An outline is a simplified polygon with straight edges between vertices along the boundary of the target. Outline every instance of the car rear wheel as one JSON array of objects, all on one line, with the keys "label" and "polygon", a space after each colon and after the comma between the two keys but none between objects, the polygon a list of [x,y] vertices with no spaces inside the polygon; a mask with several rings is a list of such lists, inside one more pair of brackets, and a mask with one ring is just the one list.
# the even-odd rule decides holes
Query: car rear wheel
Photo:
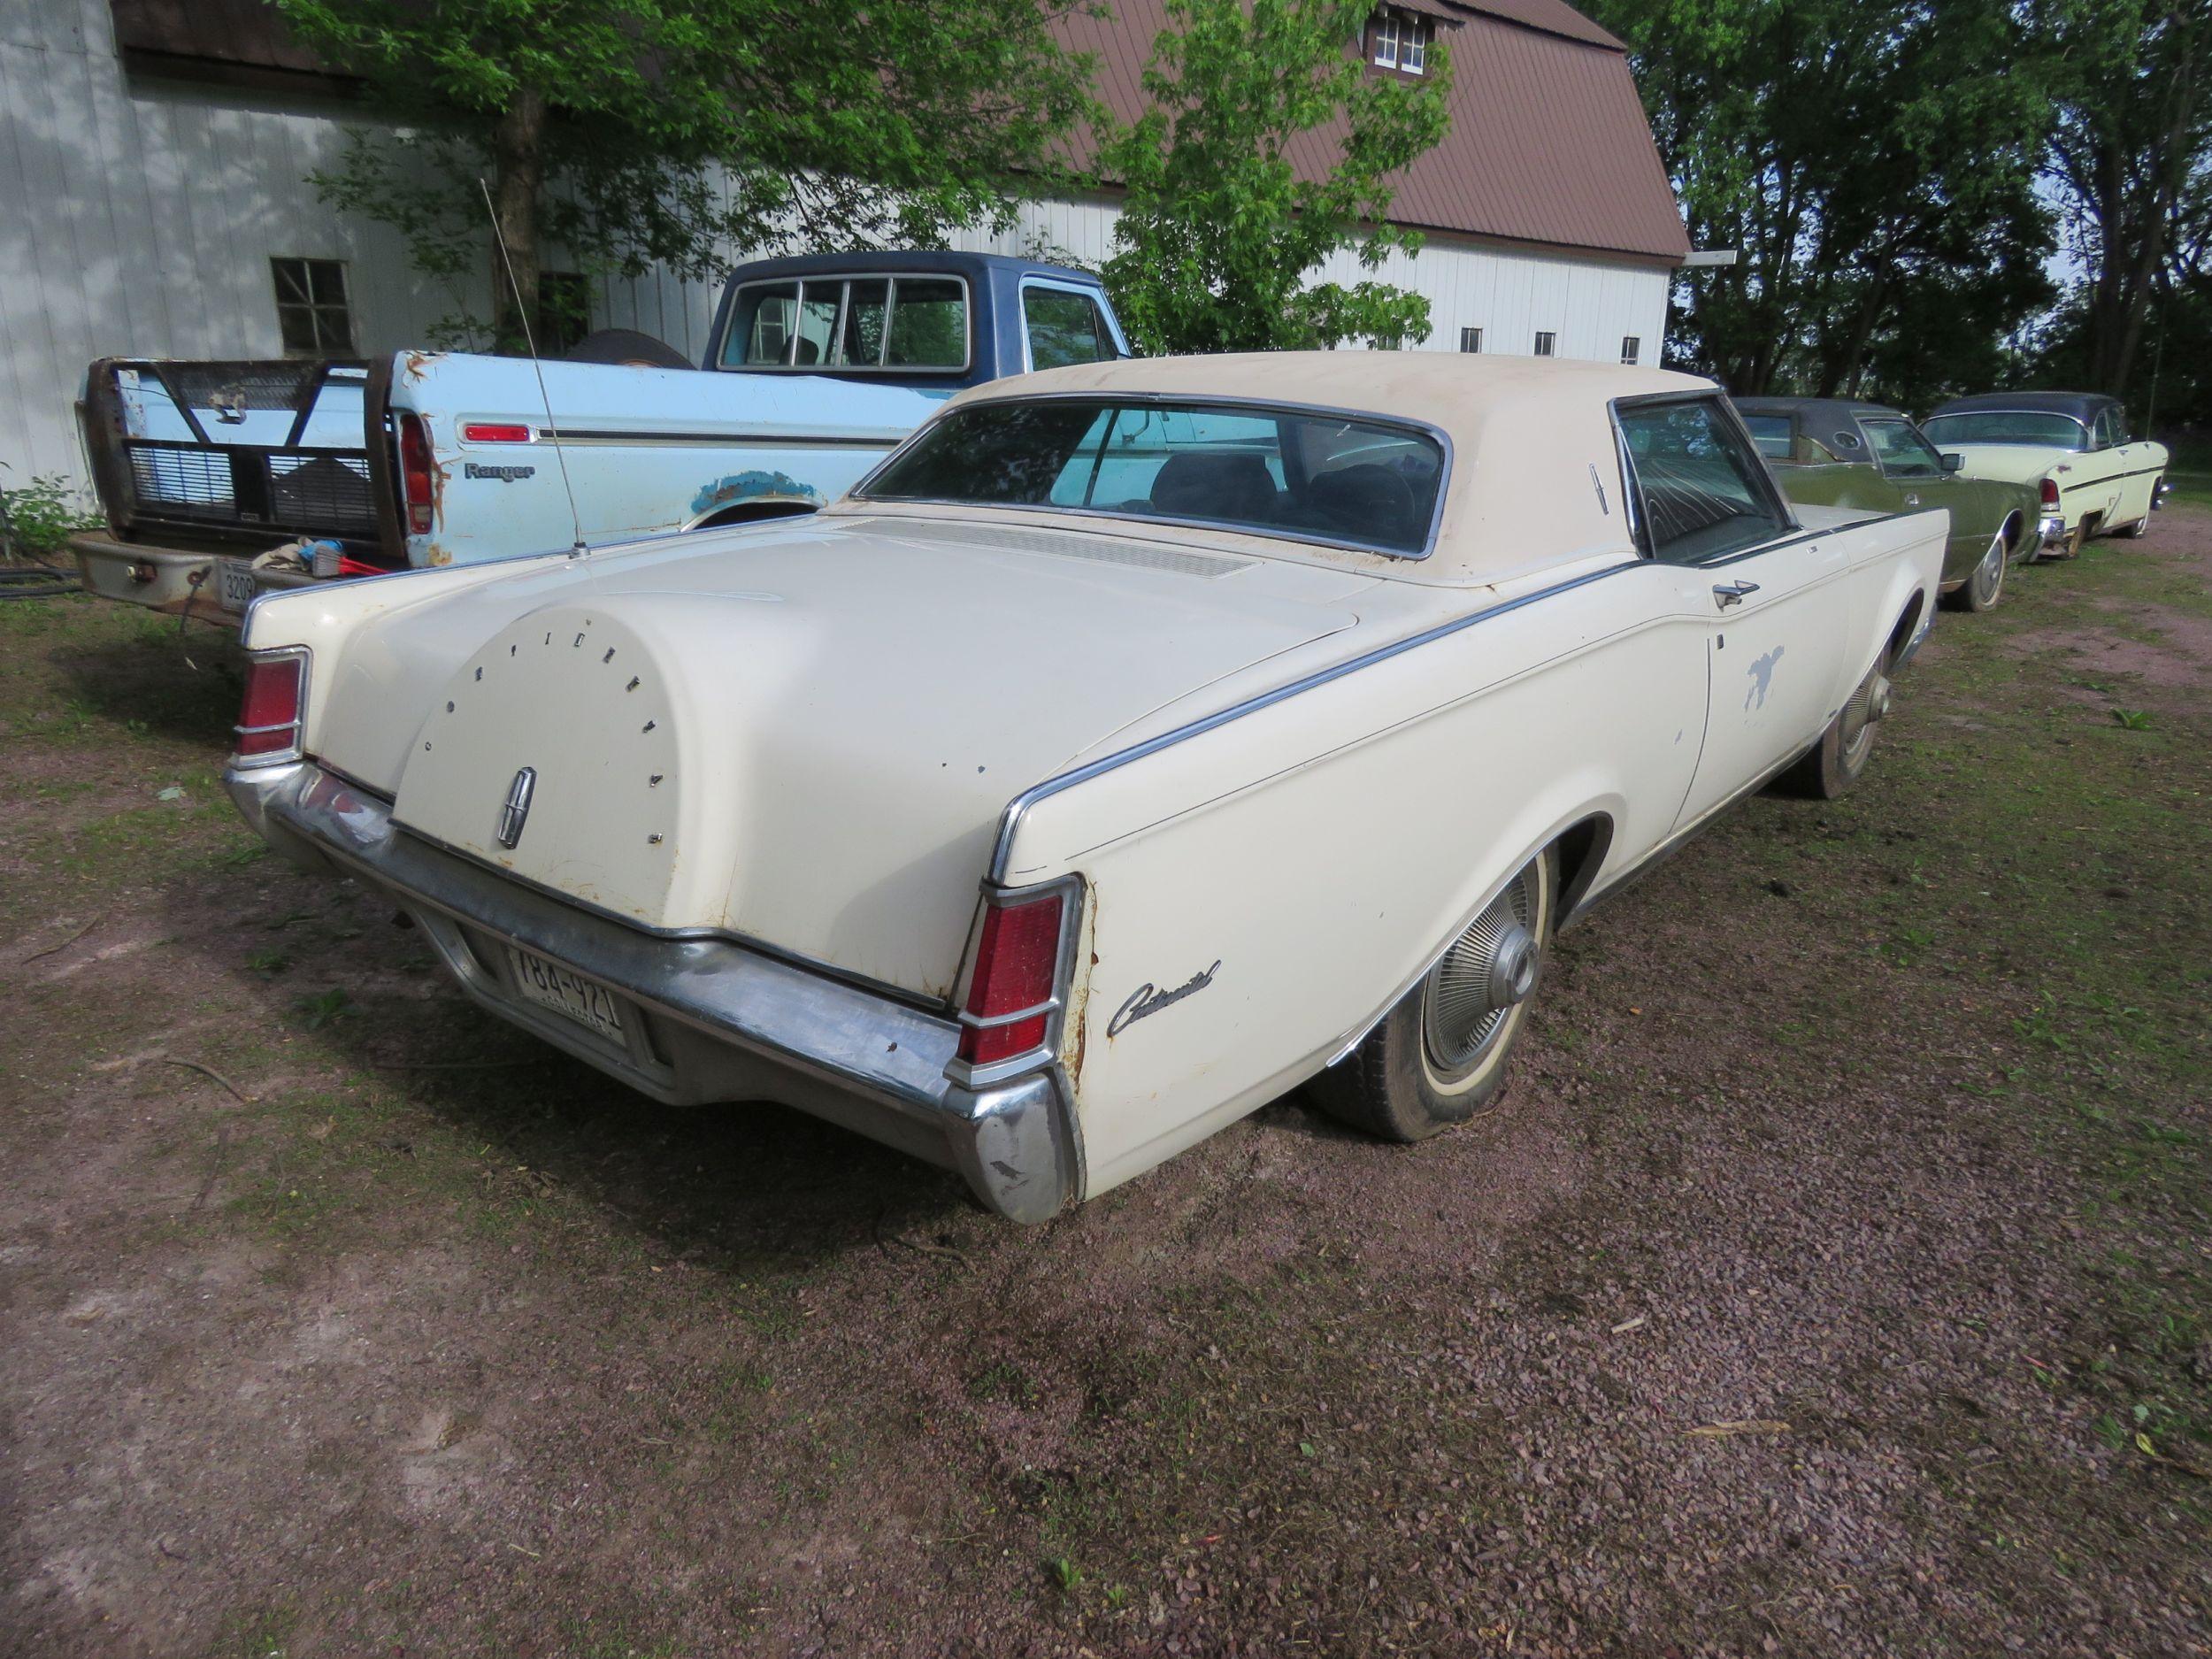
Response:
[{"label": "car rear wheel", "polygon": [[1817,799],[1836,799],[1847,792],[1863,775],[1870,758],[1877,725],[1887,711],[1890,692],[1886,657],[1874,664],[1836,716],[1819,741],[1777,780],[1787,792]]},{"label": "car rear wheel", "polygon": [[1975,613],[1987,612],[1997,605],[2006,580],[2008,565],[2007,536],[2001,528],[1993,537],[1990,546],[1963,584],[1952,593],[1943,596],[1951,608]]},{"label": "car rear wheel", "polygon": [[1312,1091],[1325,1111],[1353,1128],[1400,1142],[1423,1140],[1483,1113],[1498,1103],[1554,929],[1558,877],[1556,854],[1548,849],[1525,865],[1350,1055],[1315,1079]]}]

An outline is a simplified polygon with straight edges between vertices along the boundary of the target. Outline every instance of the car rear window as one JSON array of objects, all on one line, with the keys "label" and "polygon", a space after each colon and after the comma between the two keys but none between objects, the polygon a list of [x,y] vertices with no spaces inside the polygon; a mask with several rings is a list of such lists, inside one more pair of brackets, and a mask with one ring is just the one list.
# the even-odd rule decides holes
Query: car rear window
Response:
[{"label": "car rear window", "polygon": [[1927,438],[1938,447],[1981,443],[2081,449],[2087,446],[2087,434],[2082,424],[2067,416],[2030,411],[1985,411],[1933,416],[1921,428]]},{"label": "car rear window", "polygon": [[1383,420],[1279,406],[1076,396],[998,400],[972,404],[939,417],[855,492],[864,499],[1031,508],[1213,526],[1409,556],[1426,553],[1444,482],[1445,457],[1442,442],[1428,431]]}]

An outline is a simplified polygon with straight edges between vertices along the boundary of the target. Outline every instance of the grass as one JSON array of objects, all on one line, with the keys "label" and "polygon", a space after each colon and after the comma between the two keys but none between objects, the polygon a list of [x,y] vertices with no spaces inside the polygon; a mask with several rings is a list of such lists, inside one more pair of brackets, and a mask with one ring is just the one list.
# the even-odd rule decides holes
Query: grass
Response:
[{"label": "grass", "polygon": [[[2212,718],[2203,703],[2059,649],[2092,603],[2097,628],[2151,640],[2212,596],[2133,544],[2095,543],[2077,564],[2019,572],[1994,618],[1946,618],[1861,793],[1829,806],[1753,803],[1577,942],[1540,1024],[1539,1080],[1585,1089],[1532,1158],[1574,1172],[1545,1209],[1473,1222],[1409,1272],[1393,1257],[1415,1193],[1462,1202],[1433,1179],[1471,1141],[1390,1152],[1336,1138],[1286,1110],[1041,1233],[999,1228],[962,1208],[950,1180],[798,1117],[661,1113],[463,1007],[418,945],[353,895],[265,860],[219,795],[211,762],[236,695],[214,641],[79,601],[0,608],[0,723],[15,784],[0,921],[23,956],[95,922],[82,946],[19,974],[0,1067],[27,1094],[14,1167],[30,1214],[59,1143],[103,1184],[41,1248],[23,1341],[42,1342],[64,1271],[177,1288],[166,1306],[211,1310],[99,1361],[86,1410],[120,1402],[111,1433],[249,1432],[204,1454],[275,1516],[226,1515],[223,1603],[166,1557],[118,1574],[173,1597],[210,1659],[338,1649],[665,1655],[852,1642],[862,1622],[920,1652],[942,1609],[989,1615],[1048,1651],[1215,1650],[1195,1612],[1216,1599],[1251,1651],[1474,1651],[1541,1611],[1509,1586],[1529,1560],[1590,1562],[1664,1595],[1632,1525],[1645,1494],[1581,1493],[1549,1540],[1530,1460],[1578,1438],[1609,1455],[1645,1411],[1721,1413],[1604,1333],[1617,1316],[1701,1292],[1666,1242],[1709,1125],[1790,1113],[1893,1061],[1901,1028],[1927,1048],[1878,1098],[1904,1113],[1937,1102],[2055,1184],[2067,1224],[2034,1244],[2067,1263],[2050,1343],[1988,1356],[2042,1403],[2001,1420],[1943,1415],[1839,1336],[1833,1396],[1864,1409],[1786,1448],[1701,1442],[1684,1457],[1853,1458],[1907,1470],[1936,1500],[1852,1519],[1912,1527],[1911,1548],[1957,1582],[1958,1606],[1901,1613],[1870,1574],[1851,1601],[1863,1646],[1980,1651],[1958,1605],[1993,1624],[2055,1573],[2101,1597],[2131,1558],[2184,1579],[2208,1517],[2212,1291],[2200,1241],[2212,1233],[2212,973],[2201,872],[2212,865]],[[1756,1019],[1701,1029],[1688,1056],[1633,1029],[1663,1011],[1651,963],[1732,940],[1726,917],[1836,954],[1766,965]],[[1663,1611],[1718,1647],[1824,1651],[1778,1601],[1791,1570],[1744,1544]],[[496,1440],[486,1492],[435,1517],[405,1508],[391,1449],[428,1400],[459,1396],[454,1433]],[[1747,1187],[1740,1248],[1784,1261],[1803,1242]],[[1533,1403],[1469,1369],[1501,1334],[1520,1339]],[[1614,1605],[1583,1617],[1590,1649],[1658,1650]],[[296,1332],[342,1313],[344,1362],[296,1363]],[[1715,1538],[1750,1537],[1765,1493],[1709,1517]],[[170,1463],[131,1489],[191,1500],[190,1464]],[[145,1058],[157,1051],[204,1060],[254,1098]],[[819,1539],[867,1542],[850,1561],[786,1564]],[[271,1351],[279,1391],[242,1408],[240,1382]],[[1597,1363],[1598,1391],[1553,1399],[1549,1379]],[[1645,979],[1604,977],[1640,933]],[[841,1579],[854,1624],[814,1624]],[[1908,1289],[1894,1339],[1926,1336]],[[142,1517],[104,1510],[88,1522],[120,1535]],[[1776,1497],[1795,1494],[1795,1461],[1770,1471]],[[1968,1253],[1942,1271],[2004,1273]],[[340,1491],[357,1464],[384,1484]]]}]

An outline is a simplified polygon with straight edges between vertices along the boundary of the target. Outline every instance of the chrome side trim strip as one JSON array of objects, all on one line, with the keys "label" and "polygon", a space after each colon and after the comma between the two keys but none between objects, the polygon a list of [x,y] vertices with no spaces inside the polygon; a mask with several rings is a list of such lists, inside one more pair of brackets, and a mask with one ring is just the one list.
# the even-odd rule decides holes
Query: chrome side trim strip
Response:
[{"label": "chrome side trim strip", "polygon": [[1022,816],[1038,803],[1073,787],[1301,694],[1496,618],[1626,571],[1651,567],[1651,560],[1638,558],[1601,569],[1433,626],[1255,695],[1134,745],[1042,780],[1017,795],[1002,811],[988,868],[990,881],[1006,883],[1011,843]]}]

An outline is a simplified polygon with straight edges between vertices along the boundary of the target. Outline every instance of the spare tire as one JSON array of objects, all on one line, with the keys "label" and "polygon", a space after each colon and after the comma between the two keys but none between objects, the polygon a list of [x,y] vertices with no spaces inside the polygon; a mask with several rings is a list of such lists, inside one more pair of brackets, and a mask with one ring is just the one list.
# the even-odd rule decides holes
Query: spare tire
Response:
[{"label": "spare tire", "polygon": [[592,332],[565,354],[565,360],[641,367],[688,369],[695,366],[689,358],[664,342],[638,331],[611,328]]}]

